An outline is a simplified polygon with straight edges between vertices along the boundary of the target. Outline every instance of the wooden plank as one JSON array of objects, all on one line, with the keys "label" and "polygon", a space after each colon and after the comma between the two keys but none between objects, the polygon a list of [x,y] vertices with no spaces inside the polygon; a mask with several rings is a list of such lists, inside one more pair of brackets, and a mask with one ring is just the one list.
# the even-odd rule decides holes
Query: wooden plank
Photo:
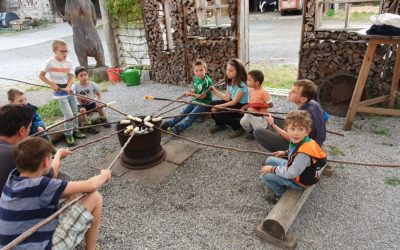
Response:
[{"label": "wooden plank", "polygon": [[396,109],[379,108],[375,107],[365,107],[361,106],[357,108],[357,112],[370,113],[384,115],[396,116],[400,116],[400,110]]},{"label": "wooden plank", "polygon": [[263,228],[262,223],[256,228],[256,235],[261,238],[278,247],[286,250],[290,250],[295,249],[295,248],[297,244],[298,238],[296,237],[292,234],[288,233],[285,238],[286,239],[280,239],[273,236],[266,232]]},{"label": "wooden plank", "polygon": [[368,106],[373,105],[379,103],[385,102],[389,99],[389,95],[385,95],[385,96],[375,98],[360,102],[359,105],[360,106]]},{"label": "wooden plank", "polygon": [[303,191],[299,191],[291,189],[287,189],[284,194],[280,199],[278,203],[276,204],[268,215],[263,223],[263,229],[271,235],[281,239],[285,239],[287,233],[294,220],[301,209],[301,208],[314,188],[314,186],[308,188]]},{"label": "wooden plank", "polygon": [[365,84],[371,65],[376,50],[377,44],[372,41],[370,41],[366,51],[356,84],[346,118],[344,128],[345,131],[351,130],[353,121],[356,114],[358,105],[363,91],[365,86]]},{"label": "wooden plank", "polygon": [[392,86],[391,87],[389,102],[389,107],[392,108],[394,107],[396,98],[396,93],[399,88],[400,82],[400,44],[397,49],[396,56],[395,66],[393,70]]},{"label": "wooden plank", "polygon": [[331,177],[333,174],[335,167],[331,165],[327,165],[324,169],[322,173],[323,176]]},{"label": "wooden plank", "polygon": [[237,37],[238,35],[237,52],[238,57],[245,65],[246,63],[246,66],[249,61],[249,21],[248,17],[249,5],[248,7],[249,2],[245,0],[240,0],[238,4],[237,16],[238,20],[238,24]]},{"label": "wooden plank", "polygon": [[172,35],[171,19],[170,0],[164,0],[163,3],[164,12],[165,22],[166,33],[167,45],[167,50],[172,50],[174,47]]}]

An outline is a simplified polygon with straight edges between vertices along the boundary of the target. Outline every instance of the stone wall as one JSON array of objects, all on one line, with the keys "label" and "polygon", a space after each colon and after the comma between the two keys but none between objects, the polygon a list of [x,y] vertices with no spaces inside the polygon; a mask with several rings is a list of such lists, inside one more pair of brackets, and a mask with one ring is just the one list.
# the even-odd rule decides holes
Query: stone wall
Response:
[{"label": "stone wall", "polygon": [[54,14],[52,10],[51,4],[49,0],[27,0],[23,1],[19,0],[1,0],[1,6],[2,11],[8,11],[15,12],[22,19],[29,17],[37,19],[45,19],[50,21],[54,21]]}]

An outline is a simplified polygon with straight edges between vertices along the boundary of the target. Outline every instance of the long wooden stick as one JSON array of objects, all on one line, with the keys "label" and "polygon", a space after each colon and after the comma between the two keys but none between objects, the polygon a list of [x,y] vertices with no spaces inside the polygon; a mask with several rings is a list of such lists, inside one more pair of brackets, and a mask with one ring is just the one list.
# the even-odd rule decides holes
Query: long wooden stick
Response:
[{"label": "long wooden stick", "polygon": [[[173,108],[163,112],[163,113],[158,114],[157,116],[161,116],[176,109],[185,105],[184,103]],[[212,87],[216,87],[221,86],[225,84],[224,80],[222,80],[220,81],[214,85]],[[202,95],[206,94],[211,91],[211,88],[210,86],[205,92],[200,95]],[[158,110],[159,111],[168,106],[172,105],[175,102],[170,102],[169,104]],[[177,100],[181,99],[181,98],[185,97],[185,94],[183,94],[183,95],[176,99]],[[193,99],[189,101],[192,101],[198,98],[191,98]]]},{"label": "long wooden stick", "polygon": [[78,149],[82,148],[95,143],[99,141],[101,141],[119,133],[125,130],[125,128],[120,130],[119,130],[115,132],[99,138],[89,142],[76,146],[70,149],[70,151],[74,151]]},{"label": "long wooden stick", "polygon": [[[28,230],[23,233],[8,244],[1,249],[2,250],[9,250],[13,249],[38,230],[59,216],[60,214],[73,205],[83,198],[86,194],[86,193],[79,195],[78,197],[71,201],[51,215],[42,221],[36,224]],[[126,147],[130,142],[134,136],[135,135],[131,135],[123,146],[118,154],[110,164],[107,168],[107,169],[111,169],[119,158],[120,156],[123,152]]]},{"label": "long wooden stick", "polygon": [[99,108],[97,107],[95,108],[82,113],[80,113],[72,117],[56,123],[49,126],[42,131],[36,133],[31,135],[32,136],[36,136],[40,135],[53,128],[68,121],[75,120],[73,119],[79,118],[79,117],[89,113],[92,112],[96,111]]},{"label": "long wooden stick", "polygon": [[104,107],[106,107],[122,115],[127,116],[128,114],[117,109],[101,101],[99,101],[95,99],[89,97],[74,93],[75,94],[71,94],[74,95],[80,98],[92,101],[102,105],[104,105],[96,108],[98,109]]},{"label": "long wooden stick", "polygon": [[[154,112],[153,112],[152,116],[161,116],[163,114],[165,113],[159,114],[158,114],[160,111],[168,107],[173,104],[175,103],[173,102],[171,102],[163,106]],[[187,95],[183,94],[177,98],[175,99],[178,100],[179,100],[185,97]]]},{"label": "long wooden stick", "polygon": [[232,147],[224,146],[220,146],[206,143],[198,141],[169,132],[158,127],[154,126],[154,127],[164,133],[180,138],[197,144],[211,147],[229,150],[238,152],[247,153],[251,153],[260,154],[268,156],[272,156],[272,153],[264,152],[266,151],[249,150],[245,150]]},{"label": "long wooden stick", "polygon": [[91,125],[83,126],[75,128],[61,130],[48,132],[47,131],[46,135],[51,135],[53,134],[66,132],[71,131],[77,129],[85,129],[95,127],[103,126],[109,124],[109,125],[114,124],[120,123],[118,122],[120,121],[115,121],[113,122],[102,123]]},{"label": "long wooden stick", "polygon": [[[272,156],[274,154],[268,152],[253,150],[245,150],[232,147],[214,145],[198,141],[169,132],[157,127],[153,127],[155,128],[166,134],[168,134],[184,140],[185,140],[201,145],[217,148],[235,151],[237,152],[250,153]],[[347,164],[352,165],[366,166],[379,167],[395,168],[400,167],[400,164],[384,164],[370,163],[366,163],[347,161],[333,160],[327,159],[328,162],[337,163]]]},{"label": "long wooden stick", "polygon": [[[176,118],[174,117],[184,116],[197,115],[201,115],[212,114],[216,112],[196,112],[196,113],[180,114],[168,116],[164,116],[163,119]],[[217,112],[220,113],[232,113],[235,111],[219,111],[221,112]]]}]

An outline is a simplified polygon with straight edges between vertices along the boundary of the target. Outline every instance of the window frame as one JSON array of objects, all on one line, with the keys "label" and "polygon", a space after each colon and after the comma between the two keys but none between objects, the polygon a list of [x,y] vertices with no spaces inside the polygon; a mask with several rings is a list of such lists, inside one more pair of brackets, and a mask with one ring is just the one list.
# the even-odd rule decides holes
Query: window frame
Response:
[{"label": "window frame", "polygon": [[[198,21],[199,27],[210,28],[217,28],[224,27],[228,28],[232,26],[232,21],[228,24],[221,23],[222,9],[229,9],[229,4],[221,4],[221,0],[214,0],[214,4],[209,6],[207,0],[195,0],[196,6],[197,19]],[[207,24],[207,12],[208,10],[212,10],[215,14],[214,16],[215,22],[215,24]]]},{"label": "window frame", "polygon": [[[368,28],[371,26],[369,24],[361,25],[350,25],[350,15],[351,7],[353,3],[364,3],[379,2],[379,13],[381,13],[384,0],[316,0],[315,9],[315,26],[314,30],[317,31],[355,31]],[[329,4],[345,4],[345,15],[344,24],[342,25],[337,24],[333,25],[323,25],[322,17],[324,13],[323,10],[324,5],[328,5]]]}]

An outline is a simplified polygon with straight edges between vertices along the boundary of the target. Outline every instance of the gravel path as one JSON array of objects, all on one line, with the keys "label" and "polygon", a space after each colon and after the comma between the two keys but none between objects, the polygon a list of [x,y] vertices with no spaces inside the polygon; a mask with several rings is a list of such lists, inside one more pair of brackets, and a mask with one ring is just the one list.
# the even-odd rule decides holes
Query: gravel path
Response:
[{"label": "gravel path", "polygon": [[[258,172],[265,159],[264,156],[232,152],[203,147],[177,169],[159,185],[155,187],[148,187],[132,180],[124,180],[116,176],[100,190],[104,197],[104,215],[99,239],[102,249],[277,249],[255,236],[255,228],[265,217],[272,208],[265,198],[271,193],[258,182]],[[385,184],[385,179],[391,177],[400,177],[399,169],[389,169],[344,165],[337,167],[332,177],[322,179],[300,212],[290,231],[299,237],[298,249],[398,249],[400,244],[399,216],[400,212],[400,186],[392,186]],[[338,147],[343,154],[331,158],[367,162],[400,162],[400,147],[399,118],[358,117],[353,130],[345,133],[345,138],[329,134],[325,147]],[[119,109],[134,115],[149,114],[165,103],[144,101],[142,96],[149,95],[171,98],[179,97],[185,89],[181,87],[148,83],[128,88],[123,85],[112,85],[104,95],[105,102],[117,100]],[[120,147],[115,137],[74,153],[62,163],[62,169],[71,175],[75,179],[84,179],[96,174],[98,170],[90,167]],[[212,120],[206,120],[189,128],[183,135],[200,141],[249,149],[262,149],[253,141],[247,141],[243,137],[227,141],[228,130],[211,136],[206,130],[212,124]],[[287,111],[291,108],[284,99],[274,98],[275,111]],[[340,131],[344,121],[343,118],[331,117],[330,130]],[[108,110],[109,120],[114,121],[122,117]],[[85,140],[91,140],[111,132],[103,127],[101,133]],[[388,135],[376,135],[371,131],[385,128]]]}]

